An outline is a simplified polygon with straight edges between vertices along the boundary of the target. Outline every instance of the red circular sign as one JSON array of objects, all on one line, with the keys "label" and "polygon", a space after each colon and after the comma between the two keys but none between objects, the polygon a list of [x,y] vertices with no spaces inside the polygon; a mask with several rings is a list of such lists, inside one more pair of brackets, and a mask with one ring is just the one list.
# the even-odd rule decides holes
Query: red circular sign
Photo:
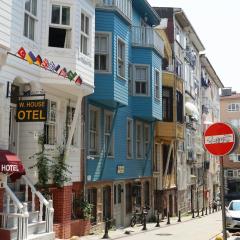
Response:
[{"label": "red circular sign", "polygon": [[233,149],[235,145],[235,137],[236,139],[235,133],[232,127],[228,124],[219,122],[219,123],[212,124],[212,125],[208,127],[204,134],[204,145],[206,149],[210,154],[218,156],[223,156],[229,154]]}]

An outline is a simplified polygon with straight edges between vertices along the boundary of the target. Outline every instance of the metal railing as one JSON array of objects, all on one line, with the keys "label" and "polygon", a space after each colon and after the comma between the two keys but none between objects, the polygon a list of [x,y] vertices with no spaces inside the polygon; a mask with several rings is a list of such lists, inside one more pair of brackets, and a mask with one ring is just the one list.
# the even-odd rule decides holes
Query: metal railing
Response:
[{"label": "metal railing", "polygon": [[132,44],[133,46],[144,47],[149,47],[154,48],[162,55],[160,56],[164,56],[164,43],[160,36],[156,33],[152,27],[145,27],[133,26],[131,27],[132,39]]},{"label": "metal railing", "polygon": [[106,8],[116,10],[130,21],[131,21],[132,17],[132,0],[96,0],[96,7],[99,8]]}]

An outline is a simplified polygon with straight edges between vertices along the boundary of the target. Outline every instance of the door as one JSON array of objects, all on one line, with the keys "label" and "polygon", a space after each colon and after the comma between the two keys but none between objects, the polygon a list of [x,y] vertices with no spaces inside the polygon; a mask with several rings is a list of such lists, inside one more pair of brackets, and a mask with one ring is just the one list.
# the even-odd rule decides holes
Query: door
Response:
[{"label": "door", "polygon": [[103,188],[103,220],[107,219],[106,218],[110,219],[111,217],[111,187],[109,186],[107,186]]},{"label": "door", "polygon": [[11,104],[10,108],[9,125],[9,150],[14,153],[18,154],[18,141],[19,129],[19,125],[16,121],[16,105],[12,104]]},{"label": "door", "polygon": [[124,211],[123,210],[123,196],[124,198],[123,189],[123,184],[121,183],[116,183],[118,184],[114,184],[114,210],[116,222],[116,226],[119,227],[123,226]]}]

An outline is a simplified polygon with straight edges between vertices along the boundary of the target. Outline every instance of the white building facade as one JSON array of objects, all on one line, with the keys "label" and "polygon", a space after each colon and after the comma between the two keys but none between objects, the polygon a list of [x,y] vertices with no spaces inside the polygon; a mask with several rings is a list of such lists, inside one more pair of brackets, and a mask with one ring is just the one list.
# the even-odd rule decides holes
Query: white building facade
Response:
[{"label": "white building facade", "polygon": [[[70,166],[68,176],[71,180],[66,184],[71,190],[74,183],[78,183],[82,180],[81,171],[81,103],[83,97],[93,93],[94,89],[94,49],[95,27],[95,8],[94,1],[84,0],[58,0],[54,1],[46,0],[2,0],[0,6],[0,30],[0,150],[8,150],[16,154],[21,160],[26,170],[26,174],[34,185],[38,180],[37,168],[28,169],[36,163],[36,159],[30,157],[39,152],[39,137],[44,135],[44,148],[53,156],[59,148],[65,148],[65,161]],[[16,108],[18,99],[27,100],[48,99],[47,114],[47,122],[16,122]],[[17,53],[21,46],[27,54],[31,51],[36,58],[38,54],[43,62],[46,58],[49,63],[53,62],[55,66],[60,65],[60,69],[64,69],[67,73],[71,70],[73,74],[80,77],[80,82],[69,81],[68,76],[60,76],[57,72],[57,68],[52,71],[46,70],[34,63],[21,59]],[[61,223],[61,219],[55,218],[57,222]],[[68,234],[60,236],[66,238]]]}]

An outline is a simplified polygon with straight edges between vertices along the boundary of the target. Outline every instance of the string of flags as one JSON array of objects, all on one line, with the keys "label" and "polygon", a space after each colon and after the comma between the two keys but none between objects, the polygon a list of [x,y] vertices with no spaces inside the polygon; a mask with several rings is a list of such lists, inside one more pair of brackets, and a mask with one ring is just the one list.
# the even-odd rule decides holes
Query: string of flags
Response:
[{"label": "string of flags", "polygon": [[70,80],[70,82],[73,81],[78,85],[81,85],[82,83],[82,79],[77,73],[70,70],[68,72],[67,69],[65,67],[61,67],[59,64],[55,64],[53,61],[49,61],[48,59],[45,58],[43,60],[40,55],[34,55],[34,53],[32,51],[26,52],[24,48],[22,47],[18,50],[17,54],[21,59],[25,60],[30,64],[34,64],[46,70],[48,70]]}]

